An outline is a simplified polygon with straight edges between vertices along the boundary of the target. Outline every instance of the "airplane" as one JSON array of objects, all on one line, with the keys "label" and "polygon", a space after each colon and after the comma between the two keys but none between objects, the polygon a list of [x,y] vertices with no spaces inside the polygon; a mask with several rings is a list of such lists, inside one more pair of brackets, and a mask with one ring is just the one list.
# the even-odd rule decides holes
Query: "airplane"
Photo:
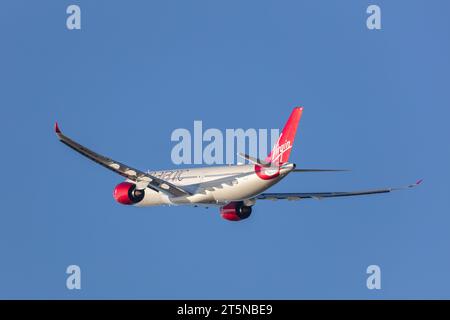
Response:
[{"label": "airplane", "polygon": [[322,199],[336,197],[343,197],[387,193],[402,189],[412,188],[420,184],[422,180],[402,188],[386,188],[356,191],[336,192],[322,192],[266,193],[267,189],[283,180],[287,175],[293,172],[333,172],[346,170],[326,169],[308,169],[296,168],[295,164],[288,161],[293,146],[298,124],[303,112],[303,107],[294,107],[279,137],[269,155],[263,160],[242,153],[238,154],[251,164],[244,164],[181,169],[144,172],[99,154],[79,144],[62,133],[56,121],[54,127],[55,133],[61,142],[84,156],[125,178],[125,180],[114,187],[113,196],[119,204],[141,207],[164,205],[187,205],[211,207],[219,207],[221,217],[230,221],[239,221],[249,218],[256,202],[262,200],[281,200]]}]

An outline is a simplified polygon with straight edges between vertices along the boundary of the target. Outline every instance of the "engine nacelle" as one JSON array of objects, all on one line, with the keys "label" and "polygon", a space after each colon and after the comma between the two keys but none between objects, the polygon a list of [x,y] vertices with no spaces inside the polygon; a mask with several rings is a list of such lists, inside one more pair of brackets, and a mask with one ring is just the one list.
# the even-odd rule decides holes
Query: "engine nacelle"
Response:
[{"label": "engine nacelle", "polygon": [[130,205],[135,204],[143,200],[145,196],[145,191],[143,190],[136,190],[136,185],[132,183],[126,182],[122,182],[115,187],[113,194],[114,199],[119,203],[126,205]]},{"label": "engine nacelle", "polygon": [[247,206],[241,201],[237,202],[231,202],[228,204],[220,208],[220,212],[222,217],[223,218],[230,221],[238,221],[246,219],[250,216],[252,211],[252,207],[251,206]]}]

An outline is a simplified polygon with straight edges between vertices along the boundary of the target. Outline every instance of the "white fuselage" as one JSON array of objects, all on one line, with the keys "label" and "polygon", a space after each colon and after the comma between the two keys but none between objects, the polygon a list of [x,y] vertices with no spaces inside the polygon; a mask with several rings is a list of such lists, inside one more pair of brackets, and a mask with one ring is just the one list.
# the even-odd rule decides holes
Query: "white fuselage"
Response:
[{"label": "white fuselage", "polygon": [[158,178],[163,179],[188,191],[193,195],[178,197],[171,197],[166,194],[150,188],[145,188],[145,198],[135,206],[178,205],[187,204],[212,206],[211,205],[221,206],[233,201],[243,201],[252,206],[252,198],[261,193],[284,178],[295,166],[294,164],[287,164],[279,168],[257,168],[262,171],[257,173],[255,169],[255,165],[236,165],[169,170],[153,171],[148,173]]}]

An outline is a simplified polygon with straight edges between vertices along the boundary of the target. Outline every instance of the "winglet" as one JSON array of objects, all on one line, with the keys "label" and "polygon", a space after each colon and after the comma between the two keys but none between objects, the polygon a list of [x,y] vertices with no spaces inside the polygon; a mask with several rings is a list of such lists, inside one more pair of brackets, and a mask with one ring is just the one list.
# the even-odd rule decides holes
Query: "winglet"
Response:
[{"label": "winglet", "polygon": [[401,190],[413,188],[421,184],[423,180],[424,179],[420,179],[415,182],[415,183],[402,187],[394,188],[389,189],[391,190]]},{"label": "winglet", "polygon": [[424,179],[420,179],[418,180],[413,184],[411,184],[406,187],[404,187],[405,189],[408,188],[413,188],[421,184],[423,180]]},{"label": "winglet", "polygon": [[54,127],[55,133],[60,134],[61,132],[58,125],[58,121],[57,123],[56,121]]}]

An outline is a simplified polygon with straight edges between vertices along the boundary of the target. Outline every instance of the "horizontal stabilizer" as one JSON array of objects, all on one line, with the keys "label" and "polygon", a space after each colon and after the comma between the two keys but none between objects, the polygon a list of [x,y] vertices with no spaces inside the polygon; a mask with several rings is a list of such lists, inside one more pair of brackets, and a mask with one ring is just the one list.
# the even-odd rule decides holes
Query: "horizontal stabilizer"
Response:
[{"label": "horizontal stabilizer", "polygon": [[295,169],[291,171],[294,172],[347,172],[351,170],[343,169]]},{"label": "horizontal stabilizer", "polygon": [[270,167],[271,165],[271,163],[264,161],[246,154],[242,153],[238,153],[239,156],[249,161],[254,164],[264,167]]}]

